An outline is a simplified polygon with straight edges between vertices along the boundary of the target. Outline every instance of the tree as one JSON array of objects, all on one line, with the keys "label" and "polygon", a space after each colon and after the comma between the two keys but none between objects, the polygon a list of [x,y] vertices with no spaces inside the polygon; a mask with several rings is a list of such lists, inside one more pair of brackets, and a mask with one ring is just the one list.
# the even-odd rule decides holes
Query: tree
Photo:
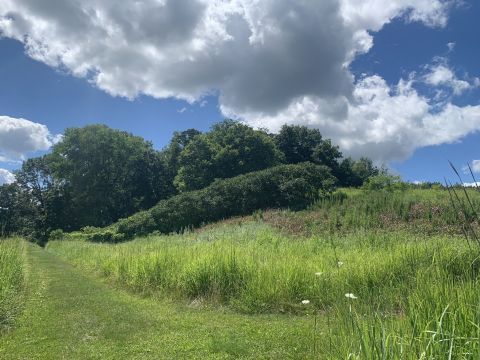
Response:
[{"label": "tree", "polygon": [[216,174],[215,163],[215,156],[219,151],[216,145],[212,142],[208,136],[204,135],[198,135],[184,148],[179,157],[179,170],[174,182],[175,187],[181,192],[200,189],[211,183],[214,179]]},{"label": "tree", "polygon": [[387,172],[383,171],[382,173],[369,177],[365,182],[362,187],[367,190],[378,191],[383,190],[388,191],[392,191],[396,190],[405,191],[407,188],[407,184],[401,181],[401,177],[400,176],[388,174]]},{"label": "tree", "polygon": [[356,176],[353,170],[353,165],[354,167],[355,161],[351,157],[347,157],[342,160],[339,165],[337,177],[339,180],[339,185],[346,187],[354,187],[359,186],[358,183],[360,181]]},{"label": "tree", "polygon": [[17,189],[15,200],[14,210],[18,218],[23,220],[18,227],[21,233],[29,237],[34,241],[41,244],[45,243],[51,230],[61,228],[68,230],[73,229],[67,225],[71,216],[69,212],[70,206],[69,199],[65,191],[64,183],[55,179],[51,167],[50,158],[47,154],[46,156],[29,159],[22,164],[22,168],[16,173],[16,181],[15,185]]},{"label": "tree", "polygon": [[18,188],[15,184],[5,184],[0,186],[0,237],[3,237],[19,232],[20,228],[18,223],[19,219],[17,211],[17,197],[19,193]]},{"label": "tree", "polygon": [[213,126],[209,133],[195,136],[185,147],[181,153],[178,160],[179,170],[174,182],[176,187],[180,191],[188,191],[200,189],[208,185],[216,178],[228,178],[274,166],[282,162],[283,155],[276,147],[271,137],[263,131],[255,130],[248,126],[232,120],[227,120]]},{"label": "tree", "polygon": [[327,140],[323,140],[314,148],[312,156],[313,162],[320,165],[324,165],[332,169],[332,173],[336,176],[340,176],[339,169],[340,166],[339,161],[343,156],[338,146],[333,146],[330,139],[325,139]]},{"label": "tree", "polygon": [[216,170],[216,177],[221,178],[228,178],[243,174],[268,168],[280,164],[283,159],[283,155],[276,146],[274,141],[263,131],[255,130],[247,125],[231,120],[226,120],[213,126],[211,132],[207,135],[219,150],[215,155],[214,161]]},{"label": "tree", "polygon": [[151,143],[125,132],[114,130],[102,125],[93,125],[82,128],[73,128],[67,129],[61,142],[55,145],[49,159],[54,178],[63,184],[70,200],[72,216],[71,224],[76,228],[87,226],[105,226],[119,219],[130,215],[135,212],[152,206],[161,199],[170,195],[174,191],[169,183],[165,164],[159,153],[154,150]]},{"label": "tree", "polygon": [[276,136],[275,140],[280,151],[282,151],[285,156],[285,163],[294,164],[309,161],[311,162],[313,158],[314,149],[322,143],[322,135],[318,129],[310,129],[305,126],[289,125],[283,125],[280,131]]},{"label": "tree", "polygon": [[180,167],[179,158],[180,160],[180,155],[187,145],[198,136],[202,134],[201,132],[195,129],[190,129],[180,132],[174,132],[173,136],[168,146],[162,152],[162,156],[164,157],[169,173],[172,183],[174,178],[177,174]]},{"label": "tree", "polygon": [[340,185],[350,187],[357,187],[361,186],[366,182],[368,178],[378,175],[381,171],[373,164],[372,160],[364,157],[363,157],[356,161],[350,158],[345,159],[340,163],[337,176],[340,180]]},{"label": "tree", "polygon": [[361,186],[369,177],[378,175],[380,172],[378,168],[373,163],[371,159],[363,157],[357,161],[353,164],[352,169],[355,176],[357,180],[356,186]]}]

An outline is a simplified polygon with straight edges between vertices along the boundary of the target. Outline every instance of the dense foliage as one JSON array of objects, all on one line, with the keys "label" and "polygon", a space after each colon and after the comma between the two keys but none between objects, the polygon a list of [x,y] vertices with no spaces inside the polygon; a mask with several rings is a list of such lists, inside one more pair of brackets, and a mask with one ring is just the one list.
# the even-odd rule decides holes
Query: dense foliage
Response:
[{"label": "dense foliage", "polygon": [[327,167],[314,165],[309,163],[295,165],[284,165],[261,171],[251,173],[224,180],[218,180],[202,190],[183,193],[160,202],[150,210],[138,213],[126,219],[120,220],[115,227],[117,232],[128,238],[134,236],[143,235],[156,231],[163,233],[168,233],[181,230],[188,227],[195,227],[204,223],[239,215],[249,214],[256,210],[270,208],[281,208],[288,207],[296,209],[303,208],[319,197],[319,189],[330,191],[335,180]]},{"label": "dense foliage", "polygon": [[209,133],[197,136],[184,148],[178,160],[179,168],[175,181],[175,185],[180,192],[200,189],[211,183],[216,178],[228,178],[278,165],[282,162],[283,155],[277,148],[273,140],[264,131],[257,131],[246,125],[232,121],[227,121],[214,125]]},{"label": "dense foliage", "polygon": [[170,195],[172,191],[165,177],[166,172],[165,165],[157,152],[153,149],[152,144],[139,137],[133,136],[124,132],[114,131],[104,126],[92,126],[82,129],[67,129],[64,139],[54,147],[53,152],[49,157],[49,163],[54,175],[54,179],[61,179],[71,207],[69,210],[75,222],[69,225],[75,228],[89,225],[98,226],[105,226],[119,218],[127,216],[136,211],[153,206],[159,200]]},{"label": "dense foliage", "polygon": [[[336,184],[344,186],[361,186],[369,177],[378,175],[379,171],[369,159],[363,158],[357,161],[348,158],[344,159],[338,147],[322,137],[320,131],[302,126],[284,125],[278,134],[270,134],[263,130],[257,130],[236,121],[227,120],[213,126],[209,132],[203,133],[194,129],[174,133],[171,141],[165,149],[156,152],[151,143],[139,137],[101,125],[67,129],[61,141],[53,146],[52,152],[44,156],[27,160],[16,174],[16,184],[0,186],[0,214],[1,236],[16,233],[27,236],[43,244],[53,230],[71,232],[87,227],[104,227],[138,212],[150,208],[159,202],[183,193],[183,197],[172,198],[171,202],[182,200],[181,206],[196,207],[200,201],[195,196],[208,196],[208,193],[187,193],[205,188],[220,179],[225,179],[274,167],[283,164],[295,164],[307,162],[328,167],[336,180]],[[303,206],[298,193],[306,180],[300,175],[296,180],[284,185],[284,193],[299,201],[296,205],[292,200],[287,206]],[[208,211],[203,218],[193,219],[187,223],[179,220],[182,227],[212,220]],[[259,198],[275,197],[269,188],[265,188],[255,195]],[[215,218],[227,217],[231,213],[225,206]],[[170,225],[169,231],[179,227]],[[250,206],[253,210],[260,207]]]}]

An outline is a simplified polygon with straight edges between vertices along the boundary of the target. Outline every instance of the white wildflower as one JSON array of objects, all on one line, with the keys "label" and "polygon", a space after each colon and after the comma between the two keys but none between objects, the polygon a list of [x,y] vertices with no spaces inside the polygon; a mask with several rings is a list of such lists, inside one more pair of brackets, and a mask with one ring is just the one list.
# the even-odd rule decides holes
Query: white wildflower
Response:
[{"label": "white wildflower", "polygon": [[357,297],[352,293],[346,293],[345,296],[346,297],[350,299],[357,299]]},{"label": "white wildflower", "polygon": [[338,267],[340,267],[344,265],[344,262],[340,261],[337,262]]},{"label": "white wildflower", "polygon": [[303,305],[307,305],[311,303],[310,302],[309,300],[303,300],[302,303]]}]

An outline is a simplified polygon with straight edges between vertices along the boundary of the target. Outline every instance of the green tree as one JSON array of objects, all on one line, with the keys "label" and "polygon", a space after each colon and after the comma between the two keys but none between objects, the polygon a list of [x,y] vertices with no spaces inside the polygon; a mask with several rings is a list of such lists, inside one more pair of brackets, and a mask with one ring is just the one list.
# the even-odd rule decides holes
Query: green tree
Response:
[{"label": "green tree", "polygon": [[320,165],[324,165],[330,168],[335,177],[342,181],[343,174],[339,162],[343,156],[338,146],[333,145],[330,139],[323,139],[319,129],[310,129],[306,126],[290,125],[284,125],[276,137],[276,142],[280,150],[284,153],[286,162],[294,164],[304,162],[312,162]]},{"label": "green tree", "polygon": [[268,168],[280,164],[283,159],[283,154],[279,151],[274,142],[268,134],[263,131],[254,129],[244,124],[231,120],[227,120],[213,126],[211,132],[207,135],[217,147],[218,151],[215,155],[214,163],[216,169],[215,174],[217,178],[228,178],[243,174]]},{"label": "green tree", "polygon": [[380,173],[380,170],[374,165],[372,160],[366,157],[362,157],[357,161],[353,164],[352,170],[357,180],[356,186],[361,186],[367,179]]},{"label": "green tree", "polygon": [[53,151],[49,158],[54,177],[64,185],[69,197],[72,210],[72,223],[76,229],[85,226],[104,226],[138,211],[152,206],[161,199],[170,196],[173,190],[169,183],[165,164],[159,153],[154,150],[151,143],[125,132],[114,130],[102,125],[94,125],[81,128],[71,128],[66,130],[63,140],[54,146]]},{"label": "green tree", "polygon": [[164,157],[169,173],[172,183],[174,178],[177,174],[180,167],[180,163],[179,162],[181,153],[190,142],[197,136],[202,134],[201,132],[195,129],[190,129],[180,132],[174,132],[173,136],[169,144],[162,152],[162,156]]},{"label": "green tree", "polygon": [[52,169],[50,156],[46,156],[29,159],[22,164],[22,168],[16,173],[16,181],[15,185],[17,189],[14,208],[16,215],[21,221],[21,225],[18,225],[20,232],[29,237],[34,241],[41,244],[45,243],[51,230],[61,228],[68,230],[73,229],[69,224],[70,214],[69,209],[71,208],[68,195],[65,190],[64,182],[54,178]]},{"label": "green tree", "polygon": [[4,237],[15,233],[19,233],[22,229],[20,222],[22,220],[19,216],[18,198],[20,194],[17,184],[5,184],[0,186],[0,237]]},{"label": "green tree", "polygon": [[330,168],[335,176],[339,176],[339,169],[340,165],[339,161],[343,156],[338,146],[333,145],[330,139],[325,139],[327,140],[323,140],[314,148],[312,156],[313,162],[320,165],[324,165]]},{"label": "green tree", "polygon": [[400,176],[388,174],[387,172],[383,172],[379,174],[369,177],[365,182],[362,187],[367,190],[380,191],[378,190],[392,191],[396,190],[405,191],[408,186],[406,183],[402,182]]},{"label": "green tree", "polygon": [[310,129],[305,126],[289,125],[283,125],[280,131],[275,138],[279,150],[282,151],[285,156],[285,163],[294,164],[313,160],[314,149],[322,143],[322,135],[318,129]]},{"label": "green tree", "polygon": [[255,130],[248,126],[232,120],[227,120],[213,126],[209,133],[195,136],[185,147],[178,158],[179,169],[175,181],[176,188],[180,191],[189,191],[203,188],[208,185],[216,178],[230,178],[238,175],[271,167],[282,163],[283,154],[277,148],[271,137],[263,131]]},{"label": "green tree", "polygon": [[180,167],[177,175],[174,181],[175,187],[181,192],[200,189],[208,185],[214,180],[216,175],[215,156],[219,151],[215,143],[213,143],[209,137],[205,135],[199,135],[189,142],[180,154],[178,162]]}]

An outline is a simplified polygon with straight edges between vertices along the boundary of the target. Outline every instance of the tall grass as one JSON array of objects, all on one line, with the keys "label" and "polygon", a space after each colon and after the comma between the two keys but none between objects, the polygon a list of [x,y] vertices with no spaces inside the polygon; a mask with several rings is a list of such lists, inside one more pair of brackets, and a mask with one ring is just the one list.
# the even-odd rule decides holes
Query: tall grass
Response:
[{"label": "tall grass", "polygon": [[[389,192],[385,191],[367,191],[343,189],[338,191],[331,196],[320,200],[308,210],[295,213],[277,212],[277,216],[281,218],[276,225],[287,230],[289,225],[296,226],[300,232],[310,234],[322,232],[356,231],[360,229],[370,231],[378,229],[383,230],[407,230],[411,232],[428,235],[435,234],[463,235],[459,222],[459,216],[464,217],[463,209],[452,207],[450,195],[447,189],[435,190],[414,190]],[[462,203],[468,197],[473,207],[480,210],[480,193],[471,189],[457,193]],[[467,216],[473,212],[469,205]]]},{"label": "tall grass", "polygon": [[[347,199],[339,197],[317,204],[308,211],[297,213],[283,212],[281,220],[292,226],[300,222],[310,226],[310,236],[291,235],[271,226],[272,220],[265,214],[241,224],[226,224],[182,235],[152,236],[119,245],[95,244],[79,241],[53,241],[47,248],[86,271],[94,272],[116,284],[136,292],[163,296],[197,306],[213,304],[225,305],[237,311],[252,313],[318,313],[315,329],[312,320],[312,337],[317,355],[329,359],[447,359],[480,358],[480,292],[479,281],[480,261],[461,236],[444,235],[439,232],[418,230],[408,226],[368,226],[370,222],[386,210],[398,217],[405,214],[404,225],[430,216],[417,210],[448,205],[448,191],[426,193],[382,194],[350,194]],[[431,220],[443,222],[453,221],[454,214],[444,211],[444,218]],[[309,305],[302,304],[302,300],[309,300]],[[344,295],[354,294],[355,300]],[[357,220],[349,211],[358,214]]]},{"label": "tall grass", "polygon": [[[478,353],[479,295],[478,279],[479,263],[462,240],[439,236],[427,238],[404,233],[363,233],[330,239],[314,238],[300,240],[281,235],[263,224],[253,223],[182,237],[152,237],[121,245],[105,245],[82,242],[54,242],[48,245],[49,249],[88,271],[95,271],[119,285],[127,287],[135,291],[153,293],[198,304],[207,303],[225,304],[237,310],[251,313],[266,312],[303,312],[319,311],[331,320],[330,329],[318,329],[318,348],[333,358],[342,358],[346,353],[361,358],[402,358],[401,354],[409,354],[407,358],[445,358],[449,354]],[[345,298],[345,293],[353,293],[358,299]],[[309,299],[311,304],[305,306],[300,302]]]},{"label": "tall grass", "polygon": [[23,299],[22,294],[24,286],[24,271],[25,249],[25,242],[19,239],[8,239],[6,240],[0,239],[0,334],[12,325],[21,308]]}]

